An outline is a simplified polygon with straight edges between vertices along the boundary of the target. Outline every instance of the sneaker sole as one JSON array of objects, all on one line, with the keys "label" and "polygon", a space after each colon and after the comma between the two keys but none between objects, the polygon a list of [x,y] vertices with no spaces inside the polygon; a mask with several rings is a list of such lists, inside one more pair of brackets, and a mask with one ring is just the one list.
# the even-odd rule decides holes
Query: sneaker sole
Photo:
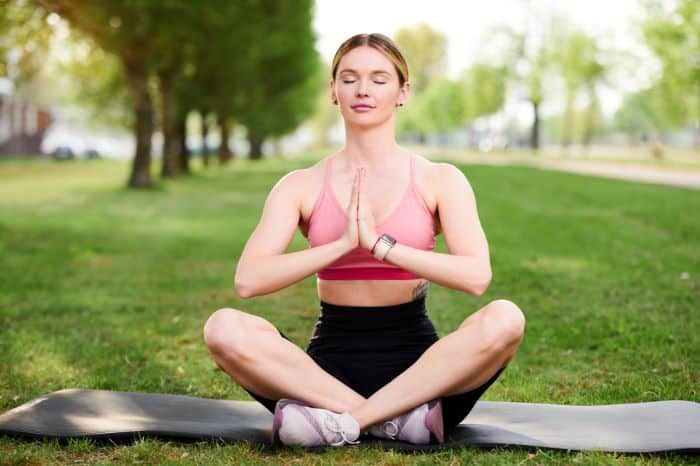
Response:
[{"label": "sneaker sole", "polygon": [[444,430],[442,408],[441,400],[437,399],[429,403],[429,410],[425,418],[425,426],[431,434],[431,443],[434,441],[440,444],[444,443]]}]

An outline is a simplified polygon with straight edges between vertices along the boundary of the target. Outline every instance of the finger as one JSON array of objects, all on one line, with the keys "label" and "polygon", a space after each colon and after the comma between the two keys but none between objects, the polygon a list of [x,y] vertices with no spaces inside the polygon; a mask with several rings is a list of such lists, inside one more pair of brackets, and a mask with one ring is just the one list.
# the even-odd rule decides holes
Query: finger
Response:
[{"label": "finger", "polygon": [[363,183],[362,182],[362,174],[361,169],[358,169],[357,172],[357,191],[355,199],[355,203],[356,209],[359,213],[359,207],[361,202],[362,196]]},{"label": "finger", "polygon": [[360,168],[359,171],[358,195],[357,196],[358,212],[363,212],[364,210],[363,182],[365,181],[366,173],[364,168]]},{"label": "finger", "polygon": [[356,212],[357,208],[357,203],[359,187],[359,175],[360,174],[356,173],[354,179],[350,198],[350,202],[348,206],[348,210],[352,213]]}]

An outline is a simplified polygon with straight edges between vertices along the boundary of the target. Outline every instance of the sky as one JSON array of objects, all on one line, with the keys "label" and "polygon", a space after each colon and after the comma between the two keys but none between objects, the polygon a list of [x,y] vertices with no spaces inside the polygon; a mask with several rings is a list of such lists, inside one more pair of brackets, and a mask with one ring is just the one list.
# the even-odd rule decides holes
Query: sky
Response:
[{"label": "sky", "polygon": [[616,89],[603,90],[605,110],[611,111],[621,103],[622,90],[633,90],[647,85],[654,66],[654,60],[642,42],[634,22],[640,18],[642,13],[637,0],[430,0],[354,0],[350,2],[341,2],[337,0],[316,0],[313,25],[317,36],[317,50],[329,64],[337,48],[344,40],[357,33],[364,32],[380,32],[392,37],[398,29],[423,22],[446,35],[448,47],[448,78],[453,79],[472,63],[484,57],[488,58],[489,49],[483,38],[490,27],[501,22],[518,27],[524,20],[524,6],[529,3],[534,10],[547,14],[558,12],[565,14],[571,23],[600,38],[603,46],[623,49],[638,56],[649,69],[639,69],[637,73],[626,73],[615,77]]}]

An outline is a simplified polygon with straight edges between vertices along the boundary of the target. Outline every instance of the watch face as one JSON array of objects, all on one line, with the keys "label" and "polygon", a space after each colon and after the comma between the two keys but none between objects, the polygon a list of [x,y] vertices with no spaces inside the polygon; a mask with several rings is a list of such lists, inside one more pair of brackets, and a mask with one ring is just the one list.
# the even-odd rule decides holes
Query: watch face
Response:
[{"label": "watch face", "polygon": [[396,239],[387,234],[383,234],[381,237],[381,239],[385,242],[390,245],[394,245],[396,243]]}]

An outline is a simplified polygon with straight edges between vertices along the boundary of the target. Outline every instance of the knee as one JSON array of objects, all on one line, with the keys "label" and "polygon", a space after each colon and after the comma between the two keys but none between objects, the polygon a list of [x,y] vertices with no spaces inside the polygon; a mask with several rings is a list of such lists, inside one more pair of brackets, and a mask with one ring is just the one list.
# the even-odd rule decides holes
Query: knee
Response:
[{"label": "knee", "polygon": [[214,357],[225,355],[234,357],[242,355],[243,349],[249,345],[244,341],[247,339],[247,333],[245,329],[245,319],[242,312],[231,308],[223,308],[214,312],[207,321],[203,329],[203,336],[206,345]]},{"label": "knee", "polygon": [[510,301],[501,299],[489,303],[484,322],[484,336],[486,344],[490,347],[501,349],[517,345],[521,342],[524,335],[525,323],[525,318],[523,313],[517,305]]}]

